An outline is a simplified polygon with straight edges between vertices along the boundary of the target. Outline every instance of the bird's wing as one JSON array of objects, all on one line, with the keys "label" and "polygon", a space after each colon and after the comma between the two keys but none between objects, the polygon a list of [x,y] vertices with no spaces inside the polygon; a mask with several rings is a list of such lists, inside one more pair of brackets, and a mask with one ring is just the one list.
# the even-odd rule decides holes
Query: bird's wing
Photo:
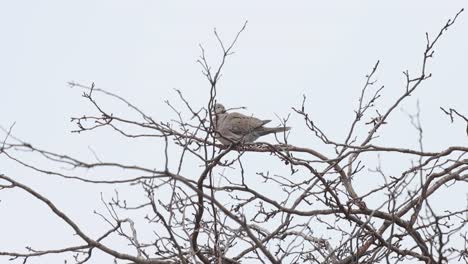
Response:
[{"label": "bird's wing", "polygon": [[247,116],[239,113],[233,112],[235,113],[229,113],[223,123],[226,129],[228,129],[233,133],[239,135],[244,135],[250,133],[255,130],[261,127],[271,120],[261,120],[257,118],[251,116]]}]

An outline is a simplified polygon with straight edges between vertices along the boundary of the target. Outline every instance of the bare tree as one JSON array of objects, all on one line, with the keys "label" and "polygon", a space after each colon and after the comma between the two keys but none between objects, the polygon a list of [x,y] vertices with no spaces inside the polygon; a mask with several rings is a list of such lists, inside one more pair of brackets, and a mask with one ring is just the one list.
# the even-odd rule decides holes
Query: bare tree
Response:
[{"label": "bare tree", "polygon": [[[97,185],[138,186],[147,199],[142,203],[116,193],[110,200],[101,198],[107,210],[96,215],[110,226],[99,236],[88,235],[77,223],[52,201],[33,188],[16,180],[14,175],[0,174],[0,191],[13,190],[25,192],[32,198],[42,203],[80,238],[81,243],[60,248],[36,249],[30,247],[24,252],[4,252],[0,247],[0,258],[22,263],[51,254],[61,254],[67,263],[86,263],[91,261],[97,250],[109,255],[118,263],[158,264],[163,263],[319,263],[451,263],[455,261],[468,261],[468,208],[460,207],[458,211],[439,210],[432,205],[434,193],[450,191],[453,187],[468,183],[468,146],[450,146],[438,151],[426,151],[422,143],[423,131],[419,112],[407,115],[419,135],[419,150],[374,144],[382,127],[391,125],[389,117],[432,76],[426,67],[433,58],[436,45],[445,32],[454,24],[464,10],[460,10],[435,36],[426,35],[426,46],[421,60],[419,72],[404,71],[405,84],[399,97],[384,111],[376,110],[384,88],[375,78],[380,62],[374,65],[366,78],[357,102],[354,118],[344,140],[333,140],[311,117],[306,108],[306,96],[298,106],[293,108],[293,113],[303,118],[303,125],[293,124],[294,130],[306,129],[335,155],[327,156],[303,144],[297,146],[288,142],[288,132],[276,137],[276,144],[262,143],[221,145],[216,141],[213,123],[213,111],[217,96],[217,87],[225,65],[246,25],[227,43],[215,32],[222,54],[216,67],[209,63],[203,47],[198,61],[209,84],[206,106],[195,106],[176,89],[184,109],[178,109],[167,100],[177,119],[169,122],[158,121],[123,97],[92,85],[70,83],[71,87],[83,89],[83,96],[90,104],[95,114],[71,118],[77,127],[74,133],[84,133],[107,127],[127,138],[155,138],[164,143],[165,166],[157,169],[114,162],[83,160],[39,148],[14,136],[11,128],[4,129],[5,135],[0,146],[0,157],[10,160],[34,173]],[[245,153],[274,156],[278,165],[288,167],[289,175],[279,175],[270,168],[250,168],[262,182],[252,184],[245,166]],[[366,154],[381,155],[391,153],[411,165],[398,173],[388,174],[384,160],[380,158],[377,165],[368,159]],[[95,94],[103,95],[123,103],[139,117],[131,118],[114,113],[101,104]],[[355,190],[354,182],[362,175],[368,175],[380,182],[377,186],[361,193]],[[468,119],[460,110],[441,108],[452,122],[466,122],[468,135]],[[118,237],[125,238],[129,253],[114,249],[107,242]],[[125,177],[117,176],[104,180],[92,174],[105,170],[124,173]],[[254,186],[268,186],[282,193],[274,196]],[[190,173],[183,174],[188,159],[194,160],[201,166],[189,168]],[[152,232],[152,240],[139,239],[142,232]],[[177,155],[170,155],[168,147],[178,147]],[[144,216],[144,220],[127,216],[129,212]],[[35,155],[34,160],[23,158],[25,151]],[[45,167],[40,159],[52,162]],[[379,201],[378,207],[369,205]],[[283,118],[284,126],[289,118]],[[177,166],[169,166],[176,161]]]}]

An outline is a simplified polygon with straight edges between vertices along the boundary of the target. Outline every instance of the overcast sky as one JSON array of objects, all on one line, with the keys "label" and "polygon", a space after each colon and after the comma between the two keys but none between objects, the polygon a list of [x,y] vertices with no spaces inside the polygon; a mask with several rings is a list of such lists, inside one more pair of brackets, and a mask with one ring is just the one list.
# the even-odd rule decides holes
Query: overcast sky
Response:
[{"label": "overcast sky", "polygon": [[[381,66],[377,74],[378,80],[385,88],[378,109],[385,109],[404,89],[403,70],[414,72],[419,69],[425,45],[425,32],[435,33],[465,5],[467,1],[386,1],[317,1],[275,1],[154,1],[92,0],[70,1],[59,0],[29,1],[0,1],[0,125],[7,128],[15,121],[14,135],[43,148],[84,157],[91,156],[89,145],[106,160],[161,165],[162,151],[156,146],[148,149],[147,142],[129,141],[108,130],[78,135],[69,132],[75,128],[69,117],[93,113],[90,105],[81,96],[82,91],[68,87],[68,80],[89,85],[92,81],[99,87],[123,96],[142,108],[156,120],[167,121],[175,117],[163,101],[167,99],[182,107],[173,88],[180,89],[196,107],[207,105],[209,86],[196,62],[200,52],[199,44],[203,45],[213,66],[219,62],[219,46],[212,31],[215,27],[226,42],[231,41],[246,20],[248,25],[235,47],[235,54],[229,58],[218,88],[218,99],[228,107],[248,107],[244,112],[279,123],[275,115],[284,117],[292,113],[291,106],[300,106],[303,94],[308,97],[308,112],[332,138],[343,140],[345,133],[344,127],[351,123],[355,106],[366,75],[378,59]],[[425,150],[438,151],[449,145],[468,145],[462,122],[451,124],[438,107],[454,107],[467,115],[468,19],[466,11],[438,44],[435,55],[428,69],[435,75],[400,107],[405,111],[414,113],[419,99],[424,132]],[[10,192],[0,195],[0,250],[6,248],[17,249],[18,245],[32,244],[40,248],[46,233],[53,246],[72,241],[60,232],[70,232],[56,219],[44,213],[45,208],[37,203],[29,202],[26,195]],[[98,207],[99,187],[73,188],[62,181],[41,178],[0,158],[0,171],[37,188],[83,224],[91,233],[103,226],[91,212]],[[403,111],[399,109],[388,121],[394,125],[383,128],[378,142],[383,145],[417,148],[417,135]],[[311,138],[297,116],[290,119],[292,144],[313,147],[318,141]],[[456,197],[463,199],[466,191],[459,189]],[[442,204],[454,197],[441,197]],[[115,111],[127,111],[115,104]],[[330,151],[321,145],[319,151]],[[264,140],[273,142],[273,137]]]}]

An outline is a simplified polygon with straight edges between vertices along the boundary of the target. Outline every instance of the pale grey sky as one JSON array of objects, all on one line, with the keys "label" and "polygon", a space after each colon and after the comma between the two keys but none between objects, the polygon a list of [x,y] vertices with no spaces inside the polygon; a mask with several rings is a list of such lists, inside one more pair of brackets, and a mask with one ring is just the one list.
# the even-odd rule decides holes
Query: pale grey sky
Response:
[{"label": "pale grey sky", "polygon": [[[350,124],[364,78],[378,59],[381,63],[377,75],[380,83],[386,86],[378,109],[385,109],[404,89],[403,70],[415,71],[419,68],[425,44],[425,31],[433,34],[460,9],[466,6],[466,1],[381,1],[257,1],[150,1],[96,0],[65,1],[61,0],[27,1],[0,1],[0,126],[7,127],[15,122],[14,135],[43,148],[84,157],[90,157],[89,145],[105,159],[135,163],[162,165],[162,153],[155,142],[153,148],[148,148],[148,142],[126,140],[108,130],[78,135],[69,133],[74,127],[69,118],[91,112],[92,108],[81,96],[81,91],[68,88],[67,81],[91,83],[127,98],[158,120],[167,121],[175,117],[164,103],[167,98],[180,106],[174,88],[180,89],[195,106],[207,104],[209,85],[195,62],[200,54],[199,43],[205,47],[210,61],[215,64],[219,57],[219,49],[212,28],[217,29],[223,39],[229,42],[247,19],[248,25],[235,48],[236,54],[229,58],[218,88],[218,99],[228,107],[246,106],[248,113],[277,122],[274,114],[284,117],[291,113],[291,107],[300,105],[303,95],[308,96],[308,110],[321,127],[333,138],[342,140],[345,135],[343,127]],[[455,108],[468,114],[466,77],[468,65],[468,18],[465,12],[439,43],[429,67],[434,76],[401,106],[408,112],[415,112],[417,99],[421,104],[425,149],[437,151],[448,145],[468,145],[462,122],[451,124],[446,116],[439,110],[439,106]],[[47,214],[45,207],[29,200],[24,193],[1,191],[0,196],[0,248],[18,249],[18,245],[57,246],[70,241],[69,230],[56,218]],[[101,207],[98,200],[101,186],[92,186],[66,182],[31,173],[0,157],[0,171],[12,175],[38,189],[73,216],[87,231],[96,232],[105,225],[91,211]],[[403,112],[399,110],[389,121],[394,125],[382,128],[379,144],[417,148],[417,135]],[[310,137],[299,117],[293,116],[290,121],[292,128],[290,143],[314,148],[318,141]],[[459,189],[450,197],[440,197],[440,204],[446,204],[465,195],[466,190]],[[125,112],[125,108],[109,103],[110,107]],[[318,150],[326,152],[330,150],[318,145]],[[361,185],[356,189],[365,190],[369,186]],[[47,263],[38,260],[30,263]]]}]

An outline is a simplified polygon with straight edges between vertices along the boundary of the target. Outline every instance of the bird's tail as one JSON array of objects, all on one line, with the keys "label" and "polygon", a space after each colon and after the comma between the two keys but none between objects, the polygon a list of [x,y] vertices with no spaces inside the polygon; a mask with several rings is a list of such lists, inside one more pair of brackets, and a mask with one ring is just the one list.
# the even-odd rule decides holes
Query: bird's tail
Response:
[{"label": "bird's tail", "polygon": [[265,135],[273,133],[278,133],[288,131],[292,128],[290,127],[276,127],[272,128],[264,127],[260,132],[262,136]]}]

